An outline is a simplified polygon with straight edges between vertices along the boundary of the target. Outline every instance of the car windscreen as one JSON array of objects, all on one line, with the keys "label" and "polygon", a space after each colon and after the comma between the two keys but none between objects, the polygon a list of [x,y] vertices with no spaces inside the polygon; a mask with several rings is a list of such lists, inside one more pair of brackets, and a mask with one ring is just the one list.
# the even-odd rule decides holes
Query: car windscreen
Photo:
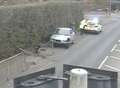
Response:
[{"label": "car windscreen", "polygon": [[97,24],[92,22],[88,22],[88,26],[94,26],[95,27],[99,25]]},{"label": "car windscreen", "polygon": [[56,32],[56,34],[65,35],[70,35],[70,30],[62,29],[58,29]]}]

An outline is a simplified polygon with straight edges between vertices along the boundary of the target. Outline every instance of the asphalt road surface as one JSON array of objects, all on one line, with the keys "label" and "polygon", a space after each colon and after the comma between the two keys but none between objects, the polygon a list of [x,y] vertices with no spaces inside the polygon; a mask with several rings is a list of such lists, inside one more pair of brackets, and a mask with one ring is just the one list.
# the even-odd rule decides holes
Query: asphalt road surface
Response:
[{"label": "asphalt road surface", "polygon": [[[120,30],[119,25],[120,27],[120,20],[119,22],[120,17],[119,16],[115,16],[113,15],[110,19],[110,16],[107,20],[103,18],[103,22],[104,28],[103,32],[97,35],[93,34],[84,34],[80,36],[77,37],[74,45],[73,45],[68,49],[63,52],[60,56],[57,64],[56,65],[58,68],[63,64],[77,65],[87,67],[97,68],[111,49],[117,40],[119,40],[120,34]],[[60,70],[59,68],[58,70]]]},{"label": "asphalt road surface", "polygon": [[[82,34],[81,36],[77,36],[76,40],[74,45],[67,50],[63,51],[63,52],[59,57],[58,61],[56,65],[56,74],[61,77],[63,72],[62,73],[63,68],[62,70],[63,63],[64,64],[76,65],[85,67],[98,68],[98,67],[104,59],[111,49],[116,42],[117,41],[119,40],[120,36],[120,20],[119,22],[120,17],[119,16],[115,16],[113,14],[111,18],[104,18],[103,16],[102,20],[103,18],[102,24],[104,25],[104,29],[103,32],[97,35],[93,34]],[[63,83],[59,81],[59,88],[62,88],[62,85]]]}]

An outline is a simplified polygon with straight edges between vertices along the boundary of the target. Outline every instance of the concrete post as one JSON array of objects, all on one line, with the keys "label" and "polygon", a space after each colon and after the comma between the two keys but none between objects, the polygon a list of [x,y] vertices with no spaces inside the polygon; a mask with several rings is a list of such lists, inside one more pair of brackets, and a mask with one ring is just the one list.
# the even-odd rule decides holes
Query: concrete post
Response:
[{"label": "concrete post", "polygon": [[88,88],[88,72],[86,70],[82,69],[72,69],[70,72],[70,88]]}]

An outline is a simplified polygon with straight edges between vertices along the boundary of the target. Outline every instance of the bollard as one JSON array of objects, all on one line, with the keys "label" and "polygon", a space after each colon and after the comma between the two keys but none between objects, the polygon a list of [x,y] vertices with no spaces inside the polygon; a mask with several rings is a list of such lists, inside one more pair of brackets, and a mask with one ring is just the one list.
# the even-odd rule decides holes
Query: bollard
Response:
[{"label": "bollard", "polygon": [[72,69],[70,72],[70,88],[88,88],[88,72],[86,70],[82,69],[79,69],[75,68],[77,69]]}]

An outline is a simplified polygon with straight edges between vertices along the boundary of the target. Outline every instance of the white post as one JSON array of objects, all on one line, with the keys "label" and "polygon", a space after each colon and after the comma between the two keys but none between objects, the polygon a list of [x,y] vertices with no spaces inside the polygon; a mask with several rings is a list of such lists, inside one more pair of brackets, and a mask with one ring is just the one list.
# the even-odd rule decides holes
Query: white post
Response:
[{"label": "white post", "polygon": [[75,68],[77,69],[72,69],[70,73],[70,88],[88,88],[88,72],[86,70],[82,69],[79,69]]}]

